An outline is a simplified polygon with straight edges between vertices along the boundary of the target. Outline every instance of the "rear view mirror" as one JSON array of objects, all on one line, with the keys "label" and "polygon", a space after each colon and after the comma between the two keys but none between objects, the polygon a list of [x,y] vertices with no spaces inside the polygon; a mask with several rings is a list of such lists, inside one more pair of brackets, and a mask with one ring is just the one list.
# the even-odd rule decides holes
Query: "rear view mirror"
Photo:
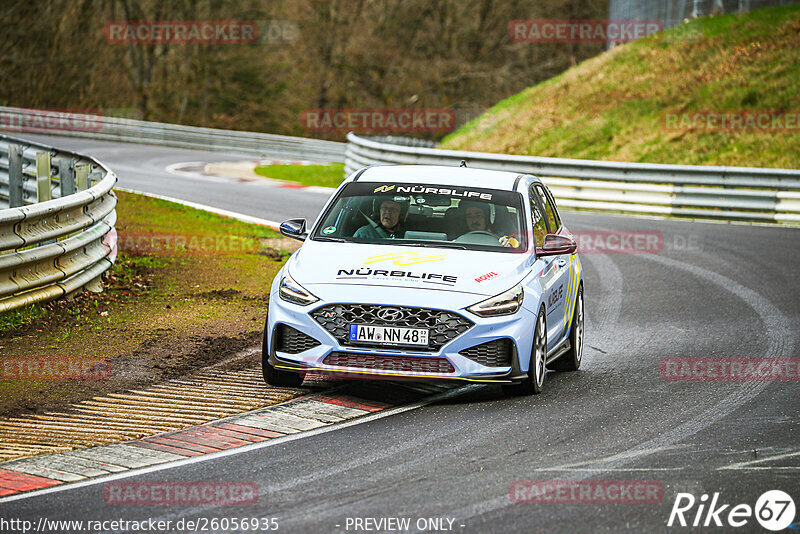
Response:
[{"label": "rear view mirror", "polygon": [[285,236],[302,241],[306,239],[307,235],[306,230],[306,220],[301,218],[289,219],[280,224],[280,232]]},{"label": "rear view mirror", "polygon": [[537,257],[541,257],[575,253],[577,249],[577,243],[572,239],[568,237],[555,234],[547,234],[544,239],[542,248],[536,248],[536,253]]}]

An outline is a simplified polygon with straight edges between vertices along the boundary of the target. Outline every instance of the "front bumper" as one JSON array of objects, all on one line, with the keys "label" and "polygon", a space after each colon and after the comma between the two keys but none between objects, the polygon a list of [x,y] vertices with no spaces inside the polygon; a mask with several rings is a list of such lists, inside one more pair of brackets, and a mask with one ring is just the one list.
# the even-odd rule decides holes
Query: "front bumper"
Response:
[{"label": "front bumper", "polygon": [[[424,307],[455,313],[474,323],[470,328],[436,350],[423,351],[388,347],[365,347],[342,343],[312,317],[311,313],[322,307],[337,303],[319,302],[309,306],[300,306],[286,302],[274,295],[270,302],[267,326],[268,360],[273,367],[284,370],[309,371],[349,378],[379,378],[423,380],[443,380],[506,384],[518,382],[526,378],[535,321],[535,317],[524,306],[514,315],[489,318],[478,317],[463,309],[445,309],[434,306]],[[399,365],[381,369],[372,368],[361,365],[331,365],[324,360],[333,354],[334,358],[340,354],[352,356],[352,360],[379,360],[404,359],[417,362],[421,359],[438,359],[431,364],[447,360],[451,372],[429,372],[407,369],[416,365]],[[482,344],[506,338],[511,346],[511,364],[500,367],[482,365],[459,352]],[[278,349],[276,331],[277,325],[285,325],[315,339],[320,344],[297,353],[284,352]],[[389,306],[413,306],[409,303],[359,302],[358,304]],[[413,307],[423,307],[417,303]]]}]

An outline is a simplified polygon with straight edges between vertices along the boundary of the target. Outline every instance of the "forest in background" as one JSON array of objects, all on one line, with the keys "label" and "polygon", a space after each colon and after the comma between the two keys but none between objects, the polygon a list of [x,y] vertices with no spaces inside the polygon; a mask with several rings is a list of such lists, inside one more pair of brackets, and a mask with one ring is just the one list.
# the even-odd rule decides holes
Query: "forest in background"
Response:
[{"label": "forest in background", "polygon": [[[382,108],[452,108],[459,126],[502,99],[556,75],[605,49],[604,43],[512,43],[508,35],[508,22],[517,19],[606,19],[608,1],[502,0],[178,0],[166,2],[154,0],[8,0],[0,14],[0,105],[46,109],[83,110],[163,122],[241,130],[342,139],[342,132],[318,133],[307,131],[299,118],[305,109]],[[141,20],[155,21],[206,20],[276,21],[295,25],[293,38],[253,44],[130,44],[108,42],[103,30],[108,22]]]}]

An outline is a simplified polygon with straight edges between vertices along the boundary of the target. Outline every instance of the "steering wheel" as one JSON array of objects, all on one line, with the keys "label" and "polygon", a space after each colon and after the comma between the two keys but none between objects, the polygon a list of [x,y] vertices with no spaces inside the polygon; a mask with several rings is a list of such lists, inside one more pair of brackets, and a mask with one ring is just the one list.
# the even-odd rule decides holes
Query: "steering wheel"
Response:
[{"label": "steering wheel", "polygon": [[478,235],[487,235],[499,239],[499,236],[498,236],[492,232],[488,231],[471,231],[461,236]]},{"label": "steering wheel", "polygon": [[456,238],[453,242],[483,245],[496,245],[500,237],[491,232],[481,230],[483,231],[471,231]]}]

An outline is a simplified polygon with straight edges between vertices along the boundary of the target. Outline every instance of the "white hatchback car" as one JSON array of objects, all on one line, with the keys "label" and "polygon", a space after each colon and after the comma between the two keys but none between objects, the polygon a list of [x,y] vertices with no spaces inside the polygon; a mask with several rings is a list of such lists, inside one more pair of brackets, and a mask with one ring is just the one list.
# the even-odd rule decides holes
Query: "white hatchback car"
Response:
[{"label": "white hatchback car", "polygon": [[269,385],[299,386],[307,370],[370,379],[378,376],[422,380],[449,380],[500,384],[508,394],[540,393],[547,367],[563,370],[577,370],[581,362],[584,326],[583,284],[575,240],[562,223],[550,192],[537,177],[507,172],[436,166],[380,166],[358,170],[341,184],[310,229],[302,218],[285,221],[280,228],[284,235],[305,241],[277,275],[273,284],[263,341],[263,373]]}]

